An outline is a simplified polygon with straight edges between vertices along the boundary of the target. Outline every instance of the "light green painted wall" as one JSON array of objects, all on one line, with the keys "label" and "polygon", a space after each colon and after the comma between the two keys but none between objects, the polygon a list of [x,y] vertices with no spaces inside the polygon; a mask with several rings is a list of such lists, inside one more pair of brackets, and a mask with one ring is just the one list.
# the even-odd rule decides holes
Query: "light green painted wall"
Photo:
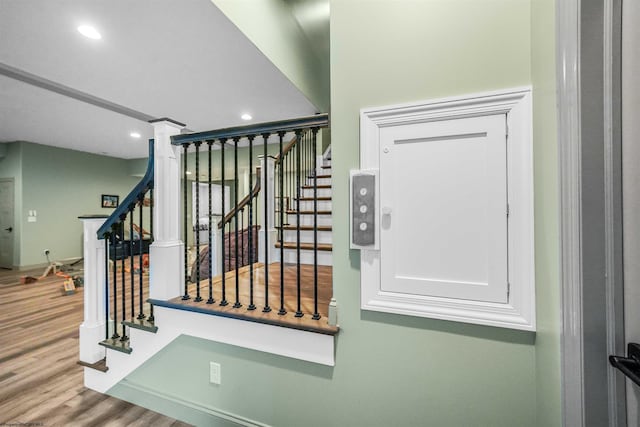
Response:
[{"label": "light green painted wall", "polygon": [[555,0],[532,0],[532,79],[534,90],[533,104],[534,126],[534,152],[535,196],[537,323],[536,350],[536,381],[538,426],[561,426],[560,343],[559,222],[559,193],[557,147],[555,41]]},{"label": "light green painted wall", "polygon": [[0,161],[0,178],[10,178],[14,180],[14,237],[13,260],[13,266],[20,266],[20,254],[22,226],[22,218],[20,214],[22,210],[22,148],[21,143],[17,142],[3,144],[6,155]]},{"label": "light green painted wall", "polygon": [[[422,1],[336,0],[331,1],[331,63],[332,155],[334,182],[334,292],[338,302],[341,331],[337,339],[336,366],[331,368],[186,337],[178,339],[110,391],[116,395],[130,395],[130,384],[145,386],[175,403],[174,395],[200,408],[200,415],[213,407],[276,426],[418,426],[536,426],[560,425],[558,324],[557,191],[553,57],[553,0],[426,0]],[[359,112],[362,108],[534,84],[534,107],[537,303],[540,334],[404,316],[360,311],[359,252],[348,250],[348,173],[359,161]],[[207,383],[209,360],[222,363],[223,386],[215,387]],[[185,406],[168,410],[171,415],[193,420],[193,408]],[[156,409],[167,409],[157,400]],[[140,402],[146,398],[129,396]]]},{"label": "light green painted wall", "polygon": [[[77,216],[85,214],[109,214],[114,210],[101,208],[101,194],[119,194],[121,202],[140,179],[129,176],[127,161],[120,159],[29,143],[22,143],[22,209],[20,214],[23,218],[22,239],[19,265],[26,266],[47,263],[42,250],[49,248],[51,260],[58,260],[82,256],[82,225]],[[29,210],[37,210],[37,222],[33,223],[25,222]]]},{"label": "light green painted wall", "polygon": [[301,30],[288,5],[282,0],[211,0],[262,52],[320,111],[325,112],[329,110],[329,76],[308,40]]}]

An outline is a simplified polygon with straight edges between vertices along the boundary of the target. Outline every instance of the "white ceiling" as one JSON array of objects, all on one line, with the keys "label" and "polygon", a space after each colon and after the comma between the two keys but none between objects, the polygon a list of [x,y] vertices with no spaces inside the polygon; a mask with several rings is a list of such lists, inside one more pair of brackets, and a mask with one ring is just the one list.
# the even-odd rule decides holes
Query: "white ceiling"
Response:
[{"label": "white ceiling", "polygon": [[[21,140],[125,158],[136,158],[146,156],[146,139],[152,136],[151,126],[139,119],[166,117],[185,123],[193,132],[245,124],[240,118],[241,113],[249,112],[254,123],[314,114],[316,109],[209,0],[55,0],[0,0],[0,74],[9,69],[25,81],[38,81],[38,87],[13,78],[0,76],[0,142]],[[102,40],[91,40],[79,34],[76,27],[89,23],[102,33]],[[144,136],[135,142],[128,134],[136,129]],[[90,99],[90,104],[77,99]],[[100,108],[101,102],[110,109]]]}]

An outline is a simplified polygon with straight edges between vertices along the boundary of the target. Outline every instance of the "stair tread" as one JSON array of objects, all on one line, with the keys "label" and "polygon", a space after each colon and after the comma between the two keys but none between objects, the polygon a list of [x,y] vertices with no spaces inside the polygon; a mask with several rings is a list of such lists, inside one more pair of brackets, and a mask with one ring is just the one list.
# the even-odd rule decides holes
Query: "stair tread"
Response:
[{"label": "stair tread", "polygon": [[91,363],[85,362],[81,360],[77,361],[78,365],[90,368],[97,370],[101,372],[107,372],[109,368],[106,364],[106,357],[94,363]]},{"label": "stair tread", "polygon": [[98,344],[110,349],[122,352],[128,354],[132,352],[132,348],[129,345],[129,340],[122,341],[118,338],[114,339],[105,339]]},{"label": "stair tread", "polygon": [[[332,244],[318,243],[316,248],[320,251],[332,251]],[[314,243],[308,243],[300,242],[299,248],[303,250],[314,250]],[[298,246],[295,242],[290,242],[284,241],[284,249],[296,249]],[[282,242],[276,242],[276,247],[279,248]]]},{"label": "stair tread", "polygon": [[[320,231],[332,231],[332,226],[317,226],[317,230]],[[305,231],[313,230],[314,228],[313,226],[309,225],[301,225],[299,228],[300,230]],[[297,230],[297,227],[294,225],[286,225],[282,227],[285,230]],[[278,228],[280,227],[275,227]]]},{"label": "stair tread", "polygon": [[156,333],[158,329],[154,324],[145,319],[133,319],[129,320],[120,322],[129,327],[142,330],[149,332]]},{"label": "stair tread", "polygon": [[[330,189],[331,187],[331,185],[329,184],[324,184],[320,185],[320,184],[316,186],[318,187],[316,188],[321,189]],[[302,188],[311,189],[315,188],[314,187],[313,185],[303,185]]]},{"label": "stair tread", "polygon": [[[320,197],[315,198],[319,201],[331,201],[333,197],[329,196],[323,196],[321,197]],[[300,198],[295,200],[306,201],[312,201],[315,199],[312,197],[302,197]]]},{"label": "stair tread", "polygon": [[[329,210],[319,210],[316,212],[320,215],[329,215],[333,212]],[[314,211],[308,211],[304,210],[299,212],[301,215],[305,215],[314,214]],[[298,211],[294,210],[287,210],[286,213],[289,214],[294,214],[294,215],[298,213]]]},{"label": "stair tread", "polygon": [[322,165],[321,168],[328,169],[332,168],[331,167],[331,165]]},{"label": "stair tread", "polygon": [[[320,174],[316,176],[318,177],[316,178],[321,179],[325,179],[330,178],[333,176],[330,174]],[[312,179],[313,179],[313,176],[310,176],[307,178]]]}]

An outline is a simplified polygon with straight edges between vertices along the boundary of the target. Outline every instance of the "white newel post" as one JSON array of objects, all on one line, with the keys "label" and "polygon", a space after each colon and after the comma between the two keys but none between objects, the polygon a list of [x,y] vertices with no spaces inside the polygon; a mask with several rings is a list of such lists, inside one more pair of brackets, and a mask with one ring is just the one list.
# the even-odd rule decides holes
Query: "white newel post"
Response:
[{"label": "white newel post", "polygon": [[[261,190],[259,194],[260,199],[258,215],[261,226],[259,232],[258,244],[259,262],[265,263],[265,232],[269,240],[269,254],[268,263],[278,262],[279,258],[279,251],[275,251],[275,245],[277,238],[277,232],[275,228],[275,158],[271,156],[267,156],[266,163],[264,156],[259,156],[260,162],[260,180]],[[265,218],[264,207],[266,203],[267,209],[267,220],[265,225]],[[265,183],[265,169],[267,172],[267,179]]]},{"label": "white newel post", "polygon": [[95,363],[105,357],[105,348],[97,344],[105,338],[105,329],[106,325],[105,312],[105,241],[97,239],[97,232],[108,217],[103,215],[85,216],[80,217],[83,223],[83,236],[84,248],[83,252],[84,262],[84,320],[79,329],[79,360],[88,363]]},{"label": "white newel post", "polygon": [[150,269],[150,298],[154,299],[167,300],[180,295],[183,288],[184,276],[184,244],[180,238],[180,226],[182,218],[180,212],[180,163],[182,146],[172,146],[170,137],[179,133],[186,126],[165,118],[150,122],[154,127],[154,204],[153,209],[154,231],[154,241],[150,247],[149,259]]}]

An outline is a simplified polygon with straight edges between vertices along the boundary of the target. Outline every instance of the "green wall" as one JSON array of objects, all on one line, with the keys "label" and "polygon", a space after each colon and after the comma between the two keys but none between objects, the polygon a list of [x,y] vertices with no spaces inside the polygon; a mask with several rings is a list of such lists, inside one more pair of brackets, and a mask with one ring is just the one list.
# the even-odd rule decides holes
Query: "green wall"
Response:
[{"label": "green wall", "polygon": [[[110,392],[195,423],[216,425],[206,414],[222,410],[275,426],[549,426],[560,425],[558,248],[557,173],[555,127],[554,0],[427,0],[421,1],[331,0],[331,65],[332,155],[334,182],[334,294],[338,301],[341,332],[337,337],[336,366],[331,368],[187,337],[177,339]],[[534,85],[534,134],[537,298],[539,334],[421,318],[360,311],[359,252],[348,249],[348,170],[359,166],[359,112],[361,108],[521,86]],[[208,385],[208,361],[222,363],[223,386]],[[138,393],[148,387],[152,394]],[[175,406],[178,400],[189,404]]]},{"label": "green wall", "polygon": [[0,178],[9,178],[14,180],[14,224],[13,229],[14,237],[13,260],[13,265],[16,266],[20,265],[21,234],[22,226],[22,217],[20,213],[22,212],[22,145],[18,142],[4,144],[4,157],[0,159]]},{"label": "green wall", "polygon": [[329,77],[314,49],[300,28],[288,4],[282,0],[211,0],[262,52],[320,111],[325,112],[329,110]]},{"label": "green wall", "polygon": [[[53,147],[21,142],[22,158],[22,205],[19,215],[22,219],[21,242],[18,266],[27,266],[46,263],[46,258],[43,253],[43,249],[49,249],[52,261],[82,256],[82,224],[78,216],[86,214],[110,214],[114,209],[101,208],[101,194],[110,194],[119,195],[121,202],[140,179],[129,175],[128,162],[125,160]],[[29,210],[37,210],[37,222],[26,222]]]}]

